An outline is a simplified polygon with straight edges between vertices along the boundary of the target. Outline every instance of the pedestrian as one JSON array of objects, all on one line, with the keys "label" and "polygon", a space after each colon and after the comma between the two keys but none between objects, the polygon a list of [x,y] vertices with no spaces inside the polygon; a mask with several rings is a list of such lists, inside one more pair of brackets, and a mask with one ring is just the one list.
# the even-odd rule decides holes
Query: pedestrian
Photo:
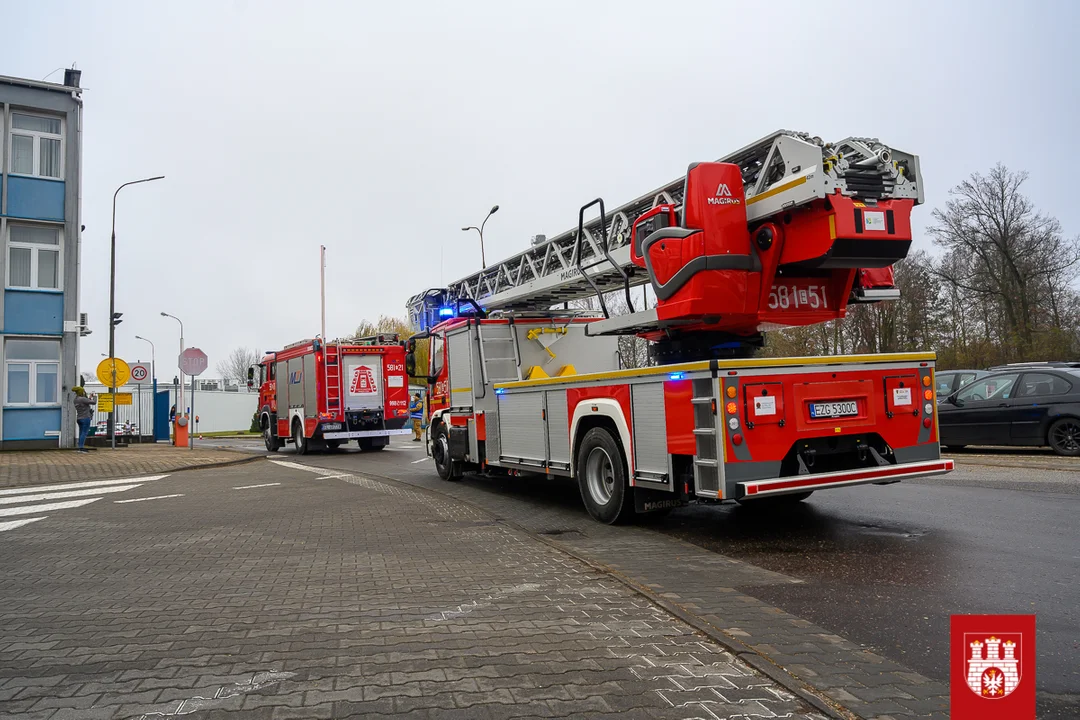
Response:
[{"label": "pedestrian", "polygon": [[412,420],[414,436],[413,441],[419,443],[422,439],[422,432],[421,428],[423,417],[423,404],[420,393],[414,393],[410,407],[410,412]]},{"label": "pedestrian", "polygon": [[75,409],[78,431],[77,453],[88,453],[85,447],[85,442],[91,425],[96,403],[96,395],[88,395],[83,387],[79,386],[73,388]]}]

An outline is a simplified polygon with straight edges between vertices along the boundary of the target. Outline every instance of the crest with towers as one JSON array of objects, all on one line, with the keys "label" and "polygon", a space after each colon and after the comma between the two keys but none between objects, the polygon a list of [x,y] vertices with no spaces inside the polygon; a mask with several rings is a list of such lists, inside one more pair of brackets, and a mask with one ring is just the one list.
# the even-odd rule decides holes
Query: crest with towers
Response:
[{"label": "crest with towers", "polygon": [[1008,696],[1018,687],[1021,679],[1021,650],[1020,645],[1022,638],[1021,633],[1007,633],[990,635],[983,633],[964,633],[965,645],[969,652],[967,659],[966,676],[967,685],[976,694],[985,699],[1000,699]]}]

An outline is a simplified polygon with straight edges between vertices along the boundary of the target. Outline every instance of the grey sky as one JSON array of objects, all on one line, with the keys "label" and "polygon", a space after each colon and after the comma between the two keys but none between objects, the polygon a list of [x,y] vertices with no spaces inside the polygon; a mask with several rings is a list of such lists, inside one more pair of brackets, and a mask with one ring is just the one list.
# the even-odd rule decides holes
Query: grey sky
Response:
[{"label": "grey sky", "polygon": [[37,78],[77,61],[85,92],[82,305],[95,332],[81,346],[83,368],[92,368],[107,349],[108,247],[111,192],[124,181],[163,173],[167,180],[122,191],[118,214],[118,356],[149,359],[141,334],[157,342],[160,378],[171,378],[178,339],[176,323],[158,315],[163,309],[184,319],[187,342],[207,351],[212,366],[237,344],[269,349],[319,332],[318,245],[328,245],[327,329],[331,337],[350,332],[363,318],[403,314],[404,301],[414,292],[465,275],[480,266],[477,237],[458,228],[479,223],[493,202],[502,206],[485,231],[489,262],[517,252],[537,233],[556,234],[575,224],[577,207],[599,195],[617,205],[676,177],[693,161],[714,159],[780,127],[811,132],[830,140],[865,134],[921,156],[928,204],[916,210],[917,247],[931,247],[921,230],[956,182],[999,161],[1032,174],[1025,190],[1072,235],[1080,231],[1075,185],[1080,55],[1074,35],[1080,6],[1072,2],[1014,3],[553,2],[366,2],[4,3],[0,74]]}]

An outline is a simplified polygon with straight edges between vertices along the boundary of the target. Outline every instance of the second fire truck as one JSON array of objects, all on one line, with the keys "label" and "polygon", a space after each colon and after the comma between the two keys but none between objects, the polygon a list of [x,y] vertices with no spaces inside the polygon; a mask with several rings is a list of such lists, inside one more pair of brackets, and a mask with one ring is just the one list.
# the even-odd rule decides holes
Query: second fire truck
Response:
[{"label": "second fire truck", "polygon": [[[577,229],[551,239],[536,237],[531,249],[444,288],[423,292],[409,301],[410,320],[422,331],[410,339],[406,367],[429,382],[428,448],[441,478],[453,481],[469,470],[516,474],[523,471],[574,477],[590,515],[607,523],[696,501],[771,504],[802,500],[814,491],[866,483],[884,484],[951,471],[953,461],[940,458],[931,353],[754,359],[766,331],[843,319],[850,303],[898,299],[890,266],[906,256],[911,240],[910,211],[924,198],[918,158],[861,137],[830,144],[805,134],[779,131],[716,162],[692,164],[685,176],[608,213],[600,199],[580,209]],[[655,366],[625,370],[619,354],[619,336],[632,334],[650,340]],[[629,314],[610,316],[603,294],[624,291]],[[635,307],[630,288],[648,283],[656,299],[652,307]],[[600,313],[571,311],[566,302],[596,296]],[[429,367],[416,369],[416,347],[428,342]]]},{"label": "second fire truck", "polygon": [[[274,452],[290,441],[299,455],[318,449],[334,449],[354,438],[362,450],[380,450],[388,444],[390,436],[410,434],[408,385],[405,373],[405,348],[397,335],[383,335],[325,343],[319,338],[292,343],[279,351],[267,354],[258,366],[260,389],[260,424],[267,450]],[[249,386],[256,381],[254,367],[249,373]]]}]

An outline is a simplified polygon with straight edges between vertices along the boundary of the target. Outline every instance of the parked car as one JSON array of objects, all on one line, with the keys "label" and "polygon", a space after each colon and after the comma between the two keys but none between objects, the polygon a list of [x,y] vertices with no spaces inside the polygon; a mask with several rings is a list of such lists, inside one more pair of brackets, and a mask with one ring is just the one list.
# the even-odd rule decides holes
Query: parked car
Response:
[{"label": "parked car", "polygon": [[942,402],[953,393],[972,381],[989,374],[986,370],[964,369],[935,372],[938,403]]},{"label": "parked car", "polygon": [[1059,455],[1080,457],[1080,369],[1043,366],[1025,366],[1015,369],[990,373],[970,382],[948,396],[938,407],[941,444],[951,448],[960,448],[970,445],[1029,446],[1049,446]]}]

